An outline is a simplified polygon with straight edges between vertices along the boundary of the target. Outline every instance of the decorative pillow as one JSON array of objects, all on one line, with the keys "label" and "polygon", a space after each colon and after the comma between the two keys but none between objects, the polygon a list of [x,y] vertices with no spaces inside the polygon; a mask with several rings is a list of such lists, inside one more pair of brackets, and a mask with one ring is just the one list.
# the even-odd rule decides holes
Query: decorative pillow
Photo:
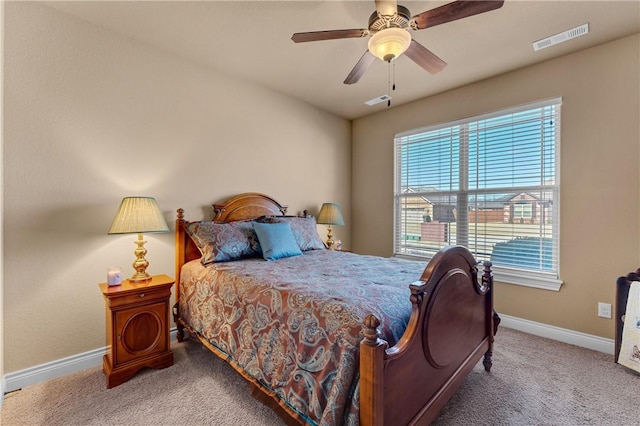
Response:
[{"label": "decorative pillow", "polygon": [[202,255],[201,261],[204,266],[211,263],[229,261],[247,257],[258,257],[262,255],[261,249],[251,221],[240,221],[238,222],[221,223],[213,222],[192,222],[186,225],[186,230],[198,247]]},{"label": "decorative pillow", "polygon": [[287,257],[301,255],[302,253],[297,244],[290,225],[286,222],[278,223],[264,223],[254,222],[253,226],[258,238],[262,251],[264,260],[274,260]]},{"label": "decorative pillow", "polygon": [[313,250],[326,248],[317,231],[315,217],[311,216],[304,217],[290,216],[284,216],[280,217],[276,216],[266,216],[259,219],[258,221],[264,223],[275,223],[284,222],[289,223],[296,241],[301,251]]}]

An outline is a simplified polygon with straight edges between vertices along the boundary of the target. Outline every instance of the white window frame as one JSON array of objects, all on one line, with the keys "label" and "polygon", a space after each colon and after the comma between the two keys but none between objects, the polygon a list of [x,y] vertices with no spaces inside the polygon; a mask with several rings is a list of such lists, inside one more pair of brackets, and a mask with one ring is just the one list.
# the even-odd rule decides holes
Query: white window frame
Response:
[{"label": "white window frame", "polygon": [[[541,271],[494,265],[492,269],[496,280],[505,283],[549,290],[558,291],[563,283],[560,279],[560,255],[559,251],[560,219],[560,146],[561,121],[560,123],[562,98],[553,98],[491,113],[405,132],[396,135],[394,141],[394,163],[395,171],[394,194],[394,255],[398,257],[418,260],[431,259],[426,256],[416,256],[405,253],[398,253],[402,234],[400,229],[399,214],[402,197],[399,193],[401,189],[401,174],[399,163],[399,145],[402,138],[415,135],[453,127],[501,116],[549,106],[556,105],[555,164],[555,181],[553,187],[553,235],[554,267],[551,273]],[[467,188],[462,187],[458,190],[466,193]],[[461,180],[467,178],[463,175]]]}]

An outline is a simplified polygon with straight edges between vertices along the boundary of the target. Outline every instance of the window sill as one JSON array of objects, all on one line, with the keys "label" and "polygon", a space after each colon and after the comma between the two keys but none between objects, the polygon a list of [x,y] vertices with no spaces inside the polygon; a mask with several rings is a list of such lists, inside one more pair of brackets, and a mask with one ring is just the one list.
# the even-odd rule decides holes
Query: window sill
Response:
[{"label": "window sill", "polygon": [[[529,272],[496,266],[492,266],[492,272],[494,277],[494,281],[502,283],[522,286],[547,290],[552,291],[559,291],[564,281],[559,280],[548,274],[533,272]],[[407,255],[395,255],[395,257],[409,260],[430,261],[427,258]]]},{"label": "window sill", "polygon": [[563,283],[564,282],[551,276],[540,273],[520,271],[511,270],[507,268],[497,267],[492,267],[494,280],[503,283],[523,286],[547,290],[554,291],[559,291]]}]

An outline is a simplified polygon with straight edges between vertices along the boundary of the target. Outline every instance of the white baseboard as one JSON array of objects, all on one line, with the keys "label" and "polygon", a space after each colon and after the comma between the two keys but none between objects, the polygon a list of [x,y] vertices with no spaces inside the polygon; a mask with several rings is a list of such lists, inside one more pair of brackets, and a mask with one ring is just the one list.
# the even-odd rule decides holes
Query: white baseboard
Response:
[{"label": "white baseboard", "polygon": [[[14,372],[6,374],[3,379],[3,393],[11,392],[22,388],[31,385],[49,380],[86,369],[102,365],[103,356],[108,348],[103,347],[86,352]],[[170,332],[170,337],[172,341],[176,340],[177,329],[174,327]]]},{"label": "white baseboard", "polygon": [[[2,394],[20,389],[24,387],[90,368],[102,365],[102,358],[106,351],[106,347],[90,351],[47,363],[11,373],[5,375],[2,382]],[[614,354],[614,344],[613,340],[553,326],[507,315],[500,314],[501,326],[562,342],[610,354]],[[174,327],[171,331],[171,340],[176,341],[176,331]]]},{"label": "white baseboard", "polygon": [[102,358],[106,351],[106,347],[79,354],[14,372],[5,375],[5,392],[11,392],[24,387],[72,373],[85,369],[97,366],[102,364]]},{"label": "white baseboard", "polygon": [[503,314],[499,314],[501,319],[500,326],[511,328],[520,331],[558,341],[590,349],[609,354],[614,354],[614,349],[615,343],[613,339],[604,338],[572,330],[518,318]]}]

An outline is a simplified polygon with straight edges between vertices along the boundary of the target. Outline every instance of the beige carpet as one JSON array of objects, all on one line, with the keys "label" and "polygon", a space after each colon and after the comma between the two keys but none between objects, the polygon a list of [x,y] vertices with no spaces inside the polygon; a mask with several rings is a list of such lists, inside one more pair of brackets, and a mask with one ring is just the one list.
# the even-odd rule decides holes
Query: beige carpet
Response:
[{"label": "beige carpet", "polygon": [[[501,327],[497,336],[492,373],[487,375],[479,364],[458,392],[444,409],[435,425],[640,425],[640,375],[612,362],[612,356],[530,335]],[[144,370],[129,381],[108,391],[101,368],[94,368],[26,388],[6,395],[0,418],[1,425],[283,425],[282,421],[270,410],[249,396],[246,384],[230,367],[193,341],[173,344],[175,364],[165,370]]]}]

